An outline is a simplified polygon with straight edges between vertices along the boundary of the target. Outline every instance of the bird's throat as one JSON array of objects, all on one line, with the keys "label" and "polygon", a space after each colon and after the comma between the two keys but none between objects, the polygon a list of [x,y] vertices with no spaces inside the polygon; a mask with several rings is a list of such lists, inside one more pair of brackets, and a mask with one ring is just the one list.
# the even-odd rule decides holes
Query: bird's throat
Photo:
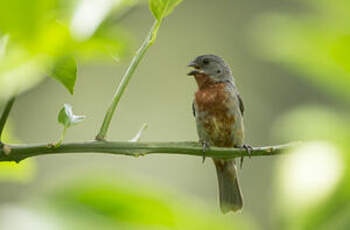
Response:
[{"label": "bird's throat", "polygon": [[207,88],[215,84],[216,82],[209,77],[208,75],[200,73],[201,74],[196,74],[194,77],[197,83],[198,87],[200,90],[203,89]]}]

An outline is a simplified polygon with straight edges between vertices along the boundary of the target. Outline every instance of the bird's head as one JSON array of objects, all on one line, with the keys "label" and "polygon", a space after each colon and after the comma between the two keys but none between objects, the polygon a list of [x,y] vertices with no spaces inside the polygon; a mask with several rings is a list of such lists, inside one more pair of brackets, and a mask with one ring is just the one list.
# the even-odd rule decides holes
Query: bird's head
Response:
[{"label": "bird's head", "polygon": [[226,81],[228,80],[232,81],[233,80],[232,75],[230,68],[222,58],[218,56],[209,54],[210,55],[204,55],[196,57],[188,66],[194,68],[188,75],[195,76],[195,77],[202,76],[209,77],[211,81],[218,82]]}]

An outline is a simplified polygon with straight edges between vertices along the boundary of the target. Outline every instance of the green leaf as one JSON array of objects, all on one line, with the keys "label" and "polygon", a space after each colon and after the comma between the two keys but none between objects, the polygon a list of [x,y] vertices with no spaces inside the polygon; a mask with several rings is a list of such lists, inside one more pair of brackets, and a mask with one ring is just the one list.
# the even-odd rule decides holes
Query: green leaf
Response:
[{"label": "green leaf", "polygon": [[109,61],[111,52],[114,56],[123,57],[129,40],[127,34],[119,27],[115,28],[115,17],[122,15],[125,9],[137,3],[135,0],[107,1],[107,5],[101,13],[98,18],[94,18],[89,28],[88,35],[84,37],[78,37],[76,29],[86,31],[78,25],[73,26],[73,19],[83,23],[86,22],[85,18],[90,18],[91,14],[81,10],[86,1],[46,0],[17,0],[13,1],[1,0],[0,13],[0,101],[16,94],[20,94],[38,85],[45,77],[50,76],[58,80],[72,93],[76,79],[76,64],[70,55],[74,53],[74,58],[80,62],[104,59]]},{"label": "green leaf", "polygon": [[341,0],[334,4],[326,0],[314,1],[304,1],[311,10],[305,12],[297,16],[288,13],[278,12],[266,14],[257,19],[255,28],[258,47],[257,52],[262,58],[271,60],[284,64],[286,68],[297,73],[296,75],[309,79],[311,84],[319,87],[325,91],[337,95],[340,100],[350,100],[350,93],[349,89],[350,79],[350,25],[349,27],[350,15],[348,12],[350,6],[350,2],[346,0]]},{"label": "green leaf", "polygon": [[28,183],[32,181],[35,175],[35,163],[33,159],[29,159],[19,163],[11,162],[0,162],[0,181],[3,182],[13,182]]},{"label": "green leaf", "polygon": [[[287,227],[286,229],[316,229],[320,230],[333,229],[347,229],[350,224],[350,155],[349,132],[350,124],[348,116],[336,112],[332,107],[328,108],[323,106],[315,105],[304,105],[287,112],[274,126],[274,131],[275,135],[278,140],[303,140],[304,144],[294,151],[295,155],[292,153],[286,153],[287,158],[279,159],[278,166],[278,170],[275,174],[279,180],[281,190],[276,193],[280,195],[280,204],[283,209],[281,220]],[[303,165],[303,162],[310,162],[310,164]]]},{"label": "green leaf", "polygon": [[0,2],[1,6],[0,11],[0,29],[2,33],[10,33],[11,39],[23,41],[25,43],[29,43],[35,36],[40,30],[42,25],[52,18],[46,16],[53,14],[58,1],[56,0],[35,0],[31,1],[21,0],[11,1],[1,0]]},{"label": "green leaf", "polygon": [[64,106],[60,111],[58,117],[58,122],[64,126],[65,128],[69,128],[71,126],[79,123],[83,121],[86,117],[87,116],[75,115],[74,115],[72,110],[72,106],[67,104],[64,104]]},{"label": "green leaf", "polygon": [[176,6],[182,2],[182,0],[149,0],[149,6],[155,18],[159,21],[161,21],[173,11]]},{"label": "green leaf", "polygon": [[229,220],[224,218],[221,214],[211,212],[195,199],[188,199],[164,190],[162,188],[155,185],[148,187],[130,179],[125,177],[110,178],[104,177],[96,177],[95,173],[85,179],[72,180],[71,182],[66,182],[60,187],[56,187],[49,196],[50,207],[54,207],[51,213],[66,221],[70,221],[68,226],[74,226],[74,229],[102,229],[149,230],[153,229],[164,230],[177,230],[181,229],[192,230],[211,230],[238,229],[242,230],[247,229],[257,229],[239,215],[232,215]]},{"label": "green leaf", "polygon": [[53,78],[57,80],[65,86],[69,91],[72,95],[74,92],[74,88],[77,76],[77,67],[76,62],[74,58],[70,56],[65,56],[67,57],[58,58],[60,59],[56,60],[50,74],[49,75]]},{"label": "green leaf", "polygon": [[7,43],[8,45],[9,36],[7,35],[5,35],[1,37],[0,40],[0,60],[5,56],[7,48]]},{"label": "green leaf", "polygon": [[[36,164],[35,159],[27,159],[19,163],[11,162],[0,162],[0,183],[6,182],[17,183],[29,183],[35,178],[36,172]],[[14,135],[13,128],[14,130],[13,123],[10,121],[6,124],[4,132],[2,135],[2,142],[7,143],[16,144],[22,142]]]}]

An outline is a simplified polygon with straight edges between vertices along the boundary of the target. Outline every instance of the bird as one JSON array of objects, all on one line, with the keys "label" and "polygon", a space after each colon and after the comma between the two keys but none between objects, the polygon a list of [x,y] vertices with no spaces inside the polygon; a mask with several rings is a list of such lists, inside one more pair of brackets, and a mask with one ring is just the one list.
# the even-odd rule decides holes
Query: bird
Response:
[{"label": "bird", "polygon": [[[203,148],[203,163],[205,158],[205,152],[210,146],[221,147],[229,147],[244,148],[249,152],[250,146],[244,144],[244,125],[243,121],[244,105],[239,93],[229,65],[221,57],[210,54],[197,56],[188,66],[194,69],[187,75],[193,76],[197,84],[198,89],[195,93],[192,105],[193,114],[195,118],[199,140]],[[220,208],[223,213],[234,212],[241,210],[243,206],[243,199],[239,184],[235,160],[233,159],[222,159],[213,157],[213,161],[216,167],[219,194]]]}]

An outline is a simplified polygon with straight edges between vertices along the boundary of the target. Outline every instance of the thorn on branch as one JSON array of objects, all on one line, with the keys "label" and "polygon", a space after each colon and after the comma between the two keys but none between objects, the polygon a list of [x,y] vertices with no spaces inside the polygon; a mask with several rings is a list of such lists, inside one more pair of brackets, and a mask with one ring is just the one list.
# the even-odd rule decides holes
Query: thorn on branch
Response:
[{"label": "thorn on branch", "polygon": [[143,153],[135,153],[133,156],[136,158],[141,157],[142,155],[142,157],[146,155]]},{"label": "thorn on branch", "polygon": [[129,140],[129,142],[138,142],[140,140],[143,133],[148,126],[145,122],[143,125],[135,136],[135,137]]}]

